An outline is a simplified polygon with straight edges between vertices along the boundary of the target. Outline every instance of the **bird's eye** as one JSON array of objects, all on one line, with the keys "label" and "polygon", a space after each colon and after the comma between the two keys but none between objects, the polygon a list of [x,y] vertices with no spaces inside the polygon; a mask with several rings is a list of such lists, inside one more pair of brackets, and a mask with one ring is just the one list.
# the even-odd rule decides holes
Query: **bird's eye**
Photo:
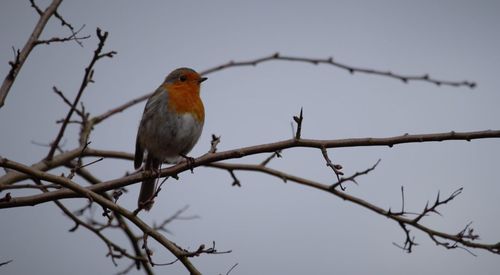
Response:
[{"label": "bird's eye", "polygon": [[185,75],[181,75],[179,78],[179,80],[183,82],[187,80],[187,77]]}]

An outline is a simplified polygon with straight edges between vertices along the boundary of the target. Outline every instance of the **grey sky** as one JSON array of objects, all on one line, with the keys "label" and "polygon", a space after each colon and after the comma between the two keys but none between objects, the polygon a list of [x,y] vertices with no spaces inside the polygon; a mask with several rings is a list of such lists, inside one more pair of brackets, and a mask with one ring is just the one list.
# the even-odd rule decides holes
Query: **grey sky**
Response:
[{"label": "grey sky", "polygon": [[[106,48],[119,52],[115,58],[101,61],[96,66],[95,79],[82,98],[88,111],[96,115],[156,88],[172,68],[187,66],[201,70],[233,60],[247,60],[278,52],[288,55],[323,58],[330,57],[347,64],[408,74],[428,74],[439,79],[476,81],[477,89],[442,87],[420,82],[407,84],[387,78],[360,74],[351,75],[334,67],[276,61],[253,67],[235,68],[208,75],[201,89],[207,117],[203,135],[190,155],[198,156],[209,150],[211,133],[223,136],[219,151],[285,139],[291,136],[290,120],[303,106],[305,117],[303,135],[308,138],[329,139],[355,137],[380,137],[411,133],[499,129],[500,103],[498,68],[500,61],[500,1],[155,1],[93,1],[63,1],[59,12],[75,26],[87,25],[82,33],[95,35],[96,26],[110,32]],[[364,209],[315,190],[254,173],[237,173],[243,187],[232,187],[228,172],[198,167],[194,174],[182,173],[179,181],[168,181],[152,211],[141,216],[148,222],[159,221],[186,205],[190,205],[188,215],[199,215],[201,219],[171,224],[169,238],[184,247],[192,248],[215,241],[219,250],[233,250],[232,254],[196,257],[192,262],[205,274],[224,274],[233,264],[239,263],[233,274],[496,274],[500,266],[498,256],[475,250],[477,258],[462,250],[447,250],[434,244],[426,235],[413,231],[419,244],[410,255],[391,244],[404,242],[404,233],[397,224]],[[386,208],[400,209],[400,186],[405,188],[407,210],[418,211],[440,191],[444,196],[463,186],[464,193],[441,210],[442,216],[427,217],[423,223],[439,230],[456,233],[471,221],[485,243],[500,242],[499,197],[500,140],[481,140],[402,145],[391,148],[358,148],[329,150],[335,162],[341,163],[347,175],[367,168],[381,158],[381,164],[372,174],[359,179],[360,186],[349,185],[348,192]],[[30,141],[46,143],[53,139],[59,127],[54,122],[66,115],[67,109],[52,91],[54,84],[72,99],[97,42],[93,36],[80,47],[74,43],[37,47],[22,70],[0,114],[0,155],[30,164],[46,156],[47,148],[34,145]],[[113,274],[129,263],[122,260],[117,269],[105,255],[108,249],[93,235],[81,228],[75,234],[66,231],[74,225],[53,204],[45,204],[35,207],[0,211],[0,261],[14,259],[9,265],[0,267],[0,274]],[[27,1],[5,0],[0,5],[0,76],[5,77],[13,46],[22,48],[38,17]],[[144,104],[140,104],[98,126],[91,137],[92,147],[133,152],[136,132]],[[272,167],[327,183],[335,181],[318,150],[294,149],[285,151],[282,159],[272,161]],[[119,177],[134,167],[131,162],[105,160],[93,166],[93,170],[103,180]],[[135,206],[139,186],[134,184],[120,200],[129,210]],[[69,32],[52,19],[42,37],[64,36]],[[65,137],[65,149],[76,146],[77,129],[73,126]],[[186,274],[181,265],[156,268],[157,273]],[[155,261],[170,262],[173,256],[156,246]],[[254,164],[267,156],[263,155],[242,160]],[[83,205],[83,200],[66,200],[69,205]],[[43,8],[51,1],[37,1]]]}]

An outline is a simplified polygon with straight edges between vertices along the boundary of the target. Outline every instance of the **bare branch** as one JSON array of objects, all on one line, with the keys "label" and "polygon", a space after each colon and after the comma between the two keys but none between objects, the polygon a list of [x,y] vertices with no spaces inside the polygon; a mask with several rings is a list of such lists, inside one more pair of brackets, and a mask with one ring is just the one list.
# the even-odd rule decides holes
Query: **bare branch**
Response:
[{"label": "bare branch", "polygon": [[[59,90],[56,86],[53,86],[53,90],[55,94],[56,94],[62,99],[64,103],[71,108],[74,108],[72,103],[69,100],[62,92],[63,91]],[[74,111],[81,117],[85,116],[84,115],[81,111],[76,108],[75,109]]]},{"label": "bare branch", "polygon": [[417,223],[425,216],[432,212],[441,215],[437,210],[437,207],[446,204],[452,200],[459,195],[460,195],[464,188],[460,188],[455,191],[447,198],[444,200],[440,200],[440,195],[439,191],[438,194],[434,203],[431,207],[428,207],[428,201],[423,210],[414,220],[414,222]]},{"label": "bare branch", "polygon": [[341,182],[339,181],[341,181],[340,176],[344,175],[345,174],[341,171],[342,167],[341,165],[337,164],[333,164],[328,155],[327,149],[325,147],[321,147],[321,151],[324,158],[326,162],[326,166],[330,167],[333,171],[335,174],[340,186]]},{"label": "bare branch", "polygon": [[99,40],[98,46],[94,53],[93,57],[90,63],[85,70],[84,76],[81,85],[72,105],[72,106],[68,112],[66,117],[54,141],[52,142],[50,151],[46,157],[46,160],[51,160],[59,143],[63,136],[67,126],[76,107],[87,85],[94,80],[92,80],[93,68],[96,62],[103,57],[112,57],[116,52],[113,51],[105,54],[101,54],[103,47],[108,35],[107,31],[103,33],[99,28],[96,29],[97,36]]},{"label": "bare branch", "polygon": [[[301,140],[291,139],[270,143],[224,151],[212,154],[206,154],[196,159],[194,167],[205,165],[215,162],[229,159],[240,158],[244,156],[272,152],[296,147],[315,148],[320,149],[324,147],[329,148],[372,146],[392,146],[398,144],[410,143],[431,142],[450,140],[464,140],[469,141],[475,139],[496,138],[500,138],[500,130],[485,130],[487,131],[465,132],[453,132],[411,135],[407,134],[397,136],[382,138],[358,138],[327,140],[299,139]],[[77,194],[68,190],[60,190],[47,194],[43,194],[18,198],[16,203],[0,203],[0,208],[24,206],[25,205],[33,205],[49,201],[55,199],[77,197]],[[144,172],[139,172],[117,179],[105,182],[89,187],[89,189],[97,192],[101,192],[111,190],[132,184],[153,176]],[[32,168],[37,170],[44,171],[63,165],[67,161],[78,157],[82,148],[77,148],[55,156],[52,161],[41,161],[33,165]],[[113,151],[99,150],[88,148],[83,155],[87,157],[93,157],[116,158],[120,159],[133,160],[134,156],[129,153]],[[181,163],[161,170],[160,177],[173,176],[190,169],[189,165],[185,161]],[[0,178],[0,186],[14,183],[27,178],[27,176],[15,171],[11,171]],[[2,159],[0,159],[0,167],[4,165]]]},{"label": "bare branch", "polygon": [[189,251],[184,249],[184,256],[189,257],[197,257],[201,255],[202,254],[227,254],[232,252],[231,250],[223,251],[217,251],[215,248],[215,242],[212,242],[212,247],[208,248],[203,244],[199,246],[197,250],[193,251]]},{"label": "bare branch", "polygon": [[[349,181],[353,182],[357,184],[356,179],[358,177],[362,175],[365,175],[369,173],[375,169],[379,163],[380,163],[381,159],[378,159],[376,163],[371,167],[365,170],[360,172],[356,172],[356,173],[350,176],[345,178],[343,177],[338,180],[338,182],[329,187],[333,189],[338,187],[339,185],[343,191],[344,189],[341,184]],[[403,206],[404,204],[404,199],[403,201]]]},{"label": "bare branch", "polygon": [[3,266],[8,264],[12,262],[14,260],[7,260],[9,261],[1,262],[0,261],[0,266]]},{"label": "bare branch", "polygon": [[217,136],[214,134],[212,134],[211,147],[209,151],[209,153],[216,153],[217,151],[217,146],[220,142],[221,140],[221,136]]},{"label": "bare branch", "polygon": [[228,170],[228,171],[230,175],[233,180],[233,183],[230,185],[234,186],[241,187],[241,183],[237,177],[236,176],[234,172],[234,170]]},{"label": "bare branch", "polygon": [[41,186],[30,184],[18,184],[14,185],[0,186],[0,191],[10,190],[17,189],[34,189],[41,190],[42,188],[51,189],[58,189],[62,188],[58,185],[54,184],[50,184]]},{"label": "bare branch", "polygon": [[167,233],[172,233],[165,227],[169,224],[176,220],[190,220],[199,218],[200,217],[196,215],[192,216],[181,216],[189,207],[187,204],[186,206],[178,210],[172,215],[159,224],[160,225],[153,224],[153,229],[163,231]]},{"label": "bare branch", "polygon": [[356,73],[356,72],[368,74],[383,76],[400,80],[405,83],[412,81],[421,81],[435,84],[439,86],[443,85],[458,87],[463,86],[473,88],[477,85],[475,82],[465,81],[452,81],[440,80],[432,78],[427,74],[419,75],[404,75],[395,73],[388,71],[377,70],[351,66],[336,61],[331,57],[323,59],[319,59],[300,57],[286,56],[279,53],[271,54],[273,55],[246,61],[230,61],[224,64],[205,70],[200,73],[204,75],[234,67],[247,66],[255,66],[261,63],[278,60],[307,63],[315,65],[324,64],[333,66],[344,70],[352,74]]},{"label": "bare branch", "polygon": [[80,29],[75,32],[72,28],[70,29],[72,33],[72,34],[66,37],[61,38],[59,37],[54,37],[50,39],[44,40],[39,40],[35,41],[35,46],[40,44],[44,44],[48,45],[52,43],[63,42],[74,41],[78,43],[82,48],[83,46],[81,40],[84,40],[90,38],[90,35],[83,36],[79,37],[77,36],[80,31],[83,30],[84,26],[83,25]]},{"label": "bare branch", "polygon": [[297,139],[297,140],[301,138],[302,125],[303,119],[303,110],[301,107],[300,113],[298,117],[297,116],[293,116],[294,121],[297,123],[297,130],[295,134],[295,139]]},{"label": "bare branch", "polygon": [[[119,213],[129,220],[142,230],[144,234],[152,237],[179,259],[191,274],[201,274],[192,264],[188,259],[188,256],[185,251],[149,226],[131,212],[114,203],[110,200],[95,192],[83,187],[64,177],[57,176],[36,170],[24,165],[2,158],[4,159],[0,159],[0,163],[4,166],[14,169],[27,174],[36,179],[52,182],[58,184],[86,197],[99,204],[105,209],[110,209]],[[11,200],[16,200],[16,198],[12,198]]]},{"label": "bare branch", "polygon": [[34,8],[37,13],[41,16],[43,15],[43,12],[34,1],[35,0],[30,0],[31,6],[32,7]]},{"label": "bare branch", "polygon": [[226,273],[226,275],[229,275],[238,265],[238,263],[235,263]]},{"label": "bare branch", "polygon": [[21,68],[31,52],[33,48],[37,45],[36,43],[51,16],[55,13],[62,0],[53,0],[51,4],[47,8],[43,13],[34,3],[34,1],[30,1],[32,5],[40,16],[40,17],[33,31],[28,40],[21,51],[17,51],[17,53],[14,61],[10,62],[11,68],[0,87],[0,109],[4,104],[7,96]]},{"label": "bare branch", "polygon": [[265,160],[260,163],[260,165],[265,166],[272,160],[275,158],[280,158],[282,157],[281,152],[281,150],[278,150],[274,152],[270,155]]},{"label": "bare branch", "polygon": [[[417,245],[410,233],[408,226],[415,228],[435,238],[442,238],[468,248],[483,249],[491,252],[495,254],[500,254],[500,243],[492,244],[479,243],[475,242],[478,237],[467,227],[457,234],[450,234],[434,230],[417,222],[413,219],[408,218],[404,215],[394,214],[364,200],[332,188],[330,186],[307,179],[285,173],[265,166],[246,164],[222,163],[213,163],[206,166],[227,170],[234,170],[253,171],[268,174],[273,176],[317,189],[328,193],[372,211],[380,215],[388,218],[398,223],[402,228],[407,236],[403,246],[395,245],[411,253],[413,246]],[[449,201],[452,199],[448,199],[444,201]],[[452,196],[457,193],[455,191]],[[451,249],[451,246],[446,247]],[[465,233],[466,231],[471,233]]]}]

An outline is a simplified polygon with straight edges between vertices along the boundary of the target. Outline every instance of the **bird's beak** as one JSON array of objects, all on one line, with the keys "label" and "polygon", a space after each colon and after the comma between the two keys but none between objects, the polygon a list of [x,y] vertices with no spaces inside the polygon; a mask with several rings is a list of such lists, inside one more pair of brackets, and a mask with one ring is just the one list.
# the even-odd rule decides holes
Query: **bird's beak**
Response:
[{"label": "bird's beak", "polygon": [[202,77],[199,81],[199,83],[201,83],[208,79],[207,77]]}]

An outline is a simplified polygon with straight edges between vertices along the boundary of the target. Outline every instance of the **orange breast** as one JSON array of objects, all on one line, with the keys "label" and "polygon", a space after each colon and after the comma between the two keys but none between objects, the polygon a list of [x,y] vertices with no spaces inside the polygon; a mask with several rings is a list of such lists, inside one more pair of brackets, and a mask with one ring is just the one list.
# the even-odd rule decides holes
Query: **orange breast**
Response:
[{"label": "orange breast", "polygon": [[168,91],[168,109],[181,114],[188,113],[192,114],[196,120],[200,122],[204,122],[204,108],[203,104],[199,95],[200,90],[198,85],[186,83],[182,83],[178,84],[164,84],[164,88]]}]

